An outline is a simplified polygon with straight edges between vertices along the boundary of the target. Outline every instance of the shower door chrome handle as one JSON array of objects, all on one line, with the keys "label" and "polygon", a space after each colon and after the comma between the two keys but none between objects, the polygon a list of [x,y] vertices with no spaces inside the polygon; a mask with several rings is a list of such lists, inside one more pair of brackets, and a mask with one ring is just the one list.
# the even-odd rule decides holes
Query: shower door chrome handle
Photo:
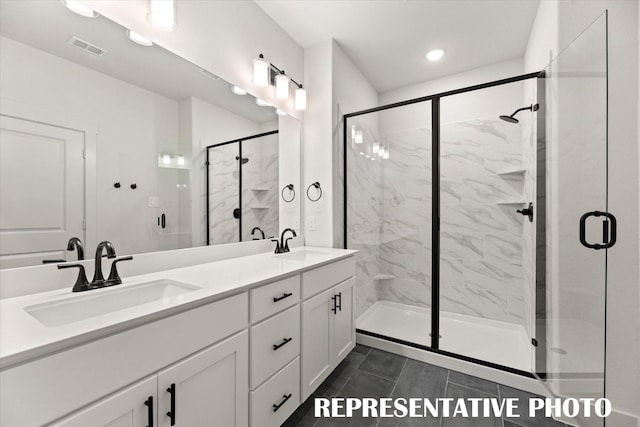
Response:
[{"label": "shower door chrome handle", "polygon": [[[588,212],[582,215],[580,219],[579,232],[579,236],[581,244],[586,247],[592,249],[597,250],[610,248],[615,245],[617,238],[617,221],[614,215],[606,212],[596,211]],[[593,244],[586,241],[586,221],[590,216],[597,217],[603,216],[606,218],[603,222],[603,244],[598,243]]]}]

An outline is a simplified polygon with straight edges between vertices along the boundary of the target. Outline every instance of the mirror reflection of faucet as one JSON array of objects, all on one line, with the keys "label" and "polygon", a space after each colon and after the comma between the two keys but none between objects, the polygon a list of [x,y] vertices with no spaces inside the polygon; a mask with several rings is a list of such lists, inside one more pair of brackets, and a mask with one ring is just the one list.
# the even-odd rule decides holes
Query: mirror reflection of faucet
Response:
[{"label": "mirror reflection of faucet", "polygon": [[[259,227],[254,227],[251,232],[252,240],[264,240],[265,238],[265,234],[263,230]],[[261,236],[261,238],[258,238],[253,234],[257,231],[259,231]]]}]

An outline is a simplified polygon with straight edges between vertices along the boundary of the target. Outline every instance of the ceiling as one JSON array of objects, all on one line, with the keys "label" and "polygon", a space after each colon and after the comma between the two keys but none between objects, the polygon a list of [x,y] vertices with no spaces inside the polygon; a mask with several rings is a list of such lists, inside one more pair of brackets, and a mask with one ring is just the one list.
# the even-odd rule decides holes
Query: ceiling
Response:
[{"label": "ceiling", "polygon": [[[87,18],[71,12],[58,1],[28,1],[0,0],[0,31],[1,35],[110,76],[178,101],[193,96],[258,123],[270,122],[277,119],[274,108],[257,106],[252,95],[240,96],[231,93],[231,84],[221,79],[215,80],[202,73],[200,68],[159,46],[144,47],[131,42],[126,36],[124,28],[105,17]],[[71,35],[108,51],[102,56],[93,55],[67,43]]]},{"label": "ceiling", "polygon": [[[379,93],[523,56],[540,0],[313,0],[255,0],[258,5],[279,25],[304,48],[332,39],[336,41]],[[423,56],[433,48],[442,48],[447,53],[439,62],[430,62]]]}]

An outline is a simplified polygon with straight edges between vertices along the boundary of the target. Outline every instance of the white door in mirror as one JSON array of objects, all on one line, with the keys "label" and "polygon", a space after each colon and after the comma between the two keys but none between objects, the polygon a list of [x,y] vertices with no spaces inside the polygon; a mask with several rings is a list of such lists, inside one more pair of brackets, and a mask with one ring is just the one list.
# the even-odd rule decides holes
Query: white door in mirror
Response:
[{"label": "white door in mirror", "polygon": [[10,268],[41,264],[43,259],[62,259],[67,257],[65,249],[69,238],[78,237],[85,242],[84,221],[84,133],[61,127],[0,115],[0,268]]}]

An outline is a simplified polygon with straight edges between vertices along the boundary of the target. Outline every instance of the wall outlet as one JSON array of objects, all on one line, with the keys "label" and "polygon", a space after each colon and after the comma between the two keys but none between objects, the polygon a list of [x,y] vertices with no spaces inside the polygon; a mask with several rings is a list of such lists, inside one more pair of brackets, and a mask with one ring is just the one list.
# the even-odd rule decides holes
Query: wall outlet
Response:
[{"label": "wall outlet", "polygon": [[160,197],[156,196],[150,196],[148,199],[148,207],[159,207],[160,205]]},{"label": "wall outlet", "polygon": [[307,229],[310,231],[315,231],[316,229],[316,221],[315,216],[309,216],[307,220]]}]

